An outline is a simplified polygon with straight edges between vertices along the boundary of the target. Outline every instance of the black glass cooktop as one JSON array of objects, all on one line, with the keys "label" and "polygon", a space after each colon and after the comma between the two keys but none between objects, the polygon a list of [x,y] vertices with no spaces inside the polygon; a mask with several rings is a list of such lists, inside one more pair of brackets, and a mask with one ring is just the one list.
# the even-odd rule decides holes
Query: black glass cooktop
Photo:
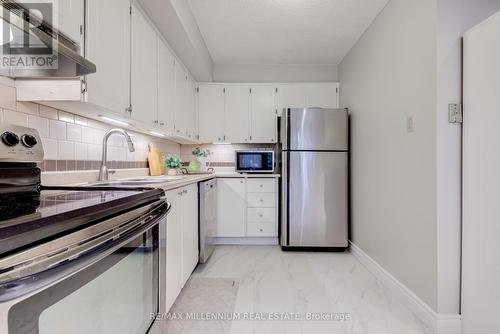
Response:
[{"label": "black glass cooktop", "polygon": [[89,225],[101,221],[107,217],[124,212],[159,199],[163,195],[163,191],[159,189],[141,188],[127,188],[57,187],[44,187],[40,192],[0,194],[0,256],[26,245],[47,240]]}]

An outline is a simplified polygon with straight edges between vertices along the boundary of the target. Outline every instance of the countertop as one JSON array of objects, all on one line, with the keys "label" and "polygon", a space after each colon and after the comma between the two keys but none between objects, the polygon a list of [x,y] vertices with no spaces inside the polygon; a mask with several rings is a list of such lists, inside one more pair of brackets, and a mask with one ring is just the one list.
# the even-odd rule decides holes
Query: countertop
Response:
[{"label": "countertop", "polygon": [[219,173],[208,174],[188,175],[183,175],[186,177],[184,179],[172,181],[147,185],[145,186],[150,187],[160,188],[166,191],[186,186],[191,184],[200,182],[208,180],[215,178],[278,178],[281,176],[278,174],[242,174],[234,172],[223,172]]}]

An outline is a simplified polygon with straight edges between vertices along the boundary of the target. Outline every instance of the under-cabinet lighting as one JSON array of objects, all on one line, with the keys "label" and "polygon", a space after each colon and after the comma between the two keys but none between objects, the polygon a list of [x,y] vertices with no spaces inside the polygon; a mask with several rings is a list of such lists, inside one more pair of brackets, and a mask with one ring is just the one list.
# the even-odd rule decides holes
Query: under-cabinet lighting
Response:
[{"label": "under-cabinet lighting", "polygon": [[150,134],[156,136],[161,137],[165,137],[165,135],[154,131],[149,131]]},{"label": "under-cabinet lighting", "polygon": [[113,123],[124,126],[130,126],[130,124],[122,121],[111,118],[104,116],[100,115],[99,117],[104,120]]},{"label": "under-cabinet lighting", "polygon": [[227,143],[223,142],[225,143],[217,142],[219,143],[213,143],[213,145],[231,145],[231,143]]}]

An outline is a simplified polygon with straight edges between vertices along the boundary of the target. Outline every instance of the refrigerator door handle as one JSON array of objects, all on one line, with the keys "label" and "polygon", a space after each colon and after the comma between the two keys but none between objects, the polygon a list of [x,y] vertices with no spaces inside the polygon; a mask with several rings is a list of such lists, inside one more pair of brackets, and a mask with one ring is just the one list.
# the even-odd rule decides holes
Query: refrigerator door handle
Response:
[{"label": "refrigerator door handle", "polygon": [[281,206],[282,210],[281,219],[281,246],[288,246],[289,244],[288,216],[289,186],[289,152],[283,151],[282,154],[282,191],[281,202],[282,200]]}]

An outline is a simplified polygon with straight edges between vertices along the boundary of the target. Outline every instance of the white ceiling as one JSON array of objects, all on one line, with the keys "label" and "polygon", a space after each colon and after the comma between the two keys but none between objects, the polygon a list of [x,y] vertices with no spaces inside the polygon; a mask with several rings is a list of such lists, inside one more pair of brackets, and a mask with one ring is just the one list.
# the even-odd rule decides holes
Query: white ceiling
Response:
[{"label": "white ceiling", "polygon": [[384,7],[389,0],[189,0],[189,4],[213,60],[215,64],[338,64],[353,46],[362,34]]}]

